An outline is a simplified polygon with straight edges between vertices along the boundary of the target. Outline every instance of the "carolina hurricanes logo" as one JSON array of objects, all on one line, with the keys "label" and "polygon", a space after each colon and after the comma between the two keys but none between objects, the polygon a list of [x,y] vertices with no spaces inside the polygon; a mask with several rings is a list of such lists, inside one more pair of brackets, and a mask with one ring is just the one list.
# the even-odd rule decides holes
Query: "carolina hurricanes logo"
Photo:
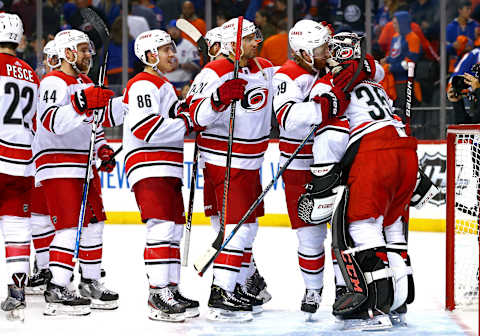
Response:
[{"label": "carolina hurricanes logo", "polygon": [[353,55],[353,49],[351,48],[343,48],[340,52],[340,58],[344,59],[348,59],[352,57]]},{"label": "carolina hurricanes logo", "polygon": [[245,92],[244,98],[241,101],[241,106],[248,111],[253,112],[259,111],[265,107],[267,103],[268,99],[268,89],[264,88],[255,87]]}]

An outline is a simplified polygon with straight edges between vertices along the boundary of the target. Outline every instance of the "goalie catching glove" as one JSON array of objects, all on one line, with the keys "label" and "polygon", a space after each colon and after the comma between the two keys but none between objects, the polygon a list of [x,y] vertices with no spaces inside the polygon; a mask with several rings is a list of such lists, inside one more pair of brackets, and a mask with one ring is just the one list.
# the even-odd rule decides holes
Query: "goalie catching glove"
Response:
[{"label": "goalie catching glove", "polygon": [[341,183],[342,171],[339,164],[315,164],[310,167],[312,178],[311,183],[305,185],[306,193],[302,194],[299,199],[297,204],[298,214],[299,218],[308,224],[319,225],[330,221],[333,211],[333,207],[337,194],[336,189]]}]

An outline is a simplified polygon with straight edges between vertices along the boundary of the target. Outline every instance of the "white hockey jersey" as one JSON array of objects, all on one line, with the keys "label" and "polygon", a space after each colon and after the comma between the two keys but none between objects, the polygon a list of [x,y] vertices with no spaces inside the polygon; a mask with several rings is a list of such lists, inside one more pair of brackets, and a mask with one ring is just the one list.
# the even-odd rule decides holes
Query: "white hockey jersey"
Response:
[{"label": "white hockey jersey", "polygon": [[32,176],[34,171],[31,166],[32,154],[31,146],[33,138],[32,127],[32,121],[36,112],[37,96],[39,81],[37,76],[32,68],[25,62],[16,57],[1,52],[0,57],[0,150],[0,173],[17,176]]},{"label": "white hockey jersey", "polygon": [[[35,179],[36,185],[45,179],[58,178],[84,178],[87,164],[93,115],[88,118],[77,113],[72,106],[70,100],[72,94],[93,85],[92,81],[86,76],[81,74],[75,78],[60,71],[52,71],[43,78],[40,84],[37,107],[36,130],[32,147],[36,170]],[[123,111],[117,99],[111,102],[112,107],[109,112],[105,114],[103,124],[97,128],[96,149],[106,142],[102,125],[110,125],[121,124],[123,117]]]},{"label": "white hockey jersey", "polygon": [[123,103],[127,106],[123,132],[123,149],[125,153],[125,168],[129,184],[133,187],[136,182],[147,177],[174,177],[183,178],[183,151],[185,130],[185,123],[180,119],[175,119],[179,103],[173,87],[166,79],[146,72],[141,72],[129,81],[123,97]]},{"label": "white hockey jersey", "polygon": [[[316,103],[308,101],[310,92],[318,76],[311,74],[293,61],[289,60],[276,72],[273,78],[273,82],[275,93],[273,100],[273,104],[276,117],[280,127],[280,137],[279,141],[280,157],[280,165],[283,165],[300,144],[307,136],[311,130],[313,125],[313,121],[320,108]],[[313,162],[312,148],[314,139],[310,139],[296,157],[290,164],[288,168],[294,170],[309,170],[310,166]]]},{"label": "white hockey jersey", "polygon": [[[261,58],[256,58],[263,70],[256,65],[253,59],[249,60],[247,66],[239,69],[239,77],[247,81],[244,98],[236,103],[234,134],[231,167],[240,169],[253,170],[260,169],[264,154],[268,146],[271,124],[273,90],[272,81],[275,69],[269,60]],[[197,124],[206,128],[197,139],[198,146],[201,156],[204,161],[217,166],[225,166],[226,160],[231,106],[222,112],[217,112],[212,109],[211,100],[211,95],[222,84],[233,77],[234,63],[228,59],[219,59],[207,64],[195,79],[188,94],[188,101],[191,101],[190,110]]]},{"label": "white hockey jersey", "polygon": [[[350,136],[349,133],[349,124],[347,119],[344,115],[340,117],[328,120],[322,123],[315,134],[312,151],[314,164],[327,164],[340,162],[345,153]],[[328,74],[317,80],[314,85],[309,96],[309,100],[316,96],[330,91],[333,85],[332,75],[329,72]]]},{"label": "white hockey jersey", "polygon": [[360,83],[352,90],[350,104],[346,110],[345,115],[348,119],[350,126],[350,138],[349,145],[358,140],[365,135],[387,126],[391,125],[397,128],[402,136],[405,136],[404,130],[404,125],[399,119],[395,117],[392,104],[382,86],[378,82],[368,80]]}]

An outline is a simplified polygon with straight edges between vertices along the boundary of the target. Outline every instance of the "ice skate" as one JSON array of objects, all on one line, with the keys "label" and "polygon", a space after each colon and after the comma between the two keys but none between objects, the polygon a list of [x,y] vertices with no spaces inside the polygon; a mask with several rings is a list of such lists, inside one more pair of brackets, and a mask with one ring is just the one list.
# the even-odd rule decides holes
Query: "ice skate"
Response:
[{"label": "ice skate", "polygon": [[44,294],[47,305],[44,314],[48,316],[65,315],[87,315],[91,312],[90,308],[91,300],[80,296],[66,287],[59,286],[49,282],[45,291]]},{"label": "ice skate", "polygon": [[94,309],[109,310],[113,310],[118,308],[118,302],[119,296],[117,293],[107,289],[105,287],[99,280],[87,279],[81,278],[81,282],[79,284],[79,292],[81,296],[91,299],[91,308]]},{"label": "ice skate", "polygon": [[227,291],[218,286],[212,285],[211,292],[208,304],[209,308],[209,312],[208,319],[216,321],[226,321],[245,322],[253,319],[252,310],[252,306],[238,299],[233,292]]},{"label": "ice skate", "polygon": [[27,284],[25,288],[25,293],[28,295],[41,295],[45,292],[46,286],[48,282],[51,278],[51,274],[50,270],[47,268],[45,269],[38,270],[38,271],[28,278]]},{"label": "ice skate", "polygon": [[401,306],[394,310],[389,312],[390,319],[392,323],[393,326],[398,327],[407,327],[406,318],[407,307],[406,303],[405,303],[401,305]]},{"label": "ice skate", "polygon": [[306,320],[309,321],[313,320],[314,315],[317,311],[320,305],[322,298],[322,292],[323,288],[319,289],[306,289],[305,294],[302,300],[301,305],[301,311],[305,312],[306,316]]},{"label": "ice skate", "polygon": [[199,303],[198,301],[189,299],[183,296],[179,290],[178,285],[170,285],[168,286],[173,294],[175,300],[184,305],[186,309],[185,316],[187,318],[192,318],[197,317],[200,315],[199,308]]},{"label": "ice skate", "polygon": [[164,287],[150,287],[150,295],[148,300],[148,304],[150,308],[149,314],[149,318],[153,320],[157,320],[171,322],[185,322],[185,314],[186,310],[185,306],[174,298],[174,295],[168,286]]},{"label": "ice skate", "polygon": [[267,285],[263,277],[259,274],[258,269],[256,269],[253,275],[246,280],[246,288],[247,292],[253,295],[258,299],[262,300],[264,304],[270,301],[272,297],[270,293],[266,290]]},{"label": "ice skate", "polygon": [[388,314],[384,314],[383,312],[377,311],[374,314],[370,309],[367,315],[367,313],[364,314],[368,317],[363,318],[357,317],[359,318],[346,318],[338,317],[343,323],[341,330],[350,331],[350,330],[361,331],[374,331],[387,330],[393,327],[392,323]]},{"label": "ice skate", "polygon": [[262,312],[263,310],[262,303],[263,305],[263,300],[257,298],[255,295],[248,293],[246,286],[243,286],[237,283],[234,292],[236,298],[247,304],[252,306],[252,313],[254,314],[258,314]]},{"label": "ice skate", "polygon": [[15,273],[11,276],[15,284],[8,285],[8,297],[2,302],[1,307],[7,314],[7,319],[11,321],[19,321],[24,322],[24,311],[26,306],[25,297],[25,284],[27,280],[27,276],[26,273]]}]

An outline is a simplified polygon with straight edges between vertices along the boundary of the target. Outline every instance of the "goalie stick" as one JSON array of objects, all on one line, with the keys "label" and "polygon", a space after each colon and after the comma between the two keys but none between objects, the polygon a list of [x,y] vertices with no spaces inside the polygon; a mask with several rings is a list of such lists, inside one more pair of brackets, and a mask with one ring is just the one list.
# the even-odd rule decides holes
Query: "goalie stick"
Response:
[{"label": "goalie stick", "polygon": [[[320,124],[313,127],[307,136],[287,160],[277,173],[276,175],[269,184],[262,192],[259,196],[253,203],[226,239],[222,243],[218,241],[218,236],[210,248],[201,256],[197,260],[193,266],[201,277],[208,268],[248,218],[262,201],[268,192],[277,181],[290,164],[312,136],[319,129]],[[356,71],[346,86],[342,91],[347,92],[358,76],[363,68],[363,64],[365,60],[365,38],[362,38],[361,42],[362,54],[359,64]]]},{"label": "goalie stick", "polygon": [[[87,162],[86,173],[84,179],[84,185],[79,217],[77,225],[77,232],[76,236],[73,261],[76,262],[78,258],[80,240],[84,219],[90,183],[90,176],[92,173],[92,166],[93,162],[98,118],[98,110],[94,110],[93,117],[92,128]],[[80,10],[81,15],[89,22],[90,22],[101,38],[104,49],[103,52],[103,61],[99,70],[98,83],[96,84],[100,87],[104,87],[104,81],[106,72],[106,68],[108,56],[108,49],[110,41],[110,34],[106,25],[96,13],[91,8],[84,8]]]},{"label": "goalie stick", "polygon": [[198,50],[201,56],[202,56],[203,64],[209,63],[208,47],[206,42],[204,38],[197,28],[188,21],[184,19],[178,19],[176,22],[176,26],[183,32],[191,38],[197,43]]}]

